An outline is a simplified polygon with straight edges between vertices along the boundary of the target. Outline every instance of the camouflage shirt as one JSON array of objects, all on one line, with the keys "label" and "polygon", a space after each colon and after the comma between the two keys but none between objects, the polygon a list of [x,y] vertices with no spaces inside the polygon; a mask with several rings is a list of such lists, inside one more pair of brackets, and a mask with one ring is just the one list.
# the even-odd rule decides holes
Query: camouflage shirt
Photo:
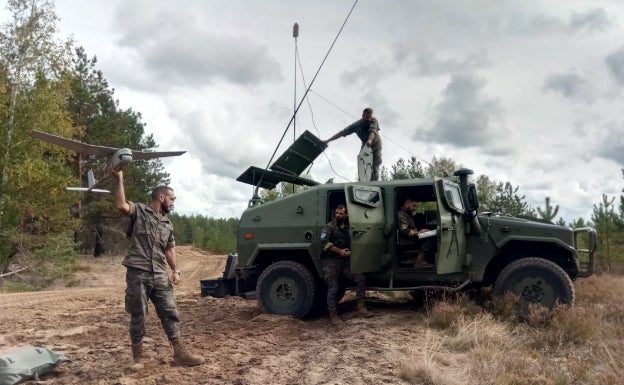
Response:
[{"label": "camouflage shirt", "polygon": [[170,221],[164,216],[160,218],[155,214],[150,206],[140,203],[128,202],[130,208],[128,214],[133,224],[130,239],[129,251],[122,263],[126,266],[156,273],[167,273],[167,266],[165,250],[175,246],[173,227]]},{"label": "camouflage shirt", "polygon": [[351,134],[356,133],[363,145],[368,141],[369,134],[372,130],[376,134],[372,142],[371,148],[374,150],[381,149],[381,139],[379,135],[379,124],[376,118],[372,117],[368,123],[362,119],[361,119],[353,123],[342,130],[342,136],[346,136]]},{"label": "camouflage shirt", "polygon": [[403,210],[399,210],[397,213],[397,222],[398,230],[400,238],[409,238],[409,234],[410,230],[416,230],[415,223],[413,217]]},{"label": "camouflage shirt", "polygon": [[350,240],[349,227],[346,221],[341,228],[335,220],[332,221],[326,224],[321,232],[320,239],[322,251],[322,256],[327,257],[338,257],[337,253],[330,252],[328,249],[335,246],[341,249],[348,248],[350,247]]}]

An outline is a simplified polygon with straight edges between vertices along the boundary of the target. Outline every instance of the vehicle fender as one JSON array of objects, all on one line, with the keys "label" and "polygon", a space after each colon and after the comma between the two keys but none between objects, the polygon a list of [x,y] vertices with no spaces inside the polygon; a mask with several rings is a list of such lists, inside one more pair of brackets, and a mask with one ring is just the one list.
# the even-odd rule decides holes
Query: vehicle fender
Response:
[{"label": "vehicle fender", "polygon": [[[314,266],[318,275],[322,275],[322,268],[320,264],[320,245],[313,243],[303,243],[268,243],[264,244],[262,243],[257,245],[248,261],[248,265],[258,264],[256,263],[260,255],[265,253],[278,253],[283,254],[284,252],[293,251],[299,252],[304,251],[307,257]],[[293,261],[302,262],[300,258],[292,258]]]},{"label": "vehicle fender", "polygon": [[576,255],[576,250],[572,246],[567,244],[559,239],[555,238],[537,238],[533,237],[517,236],[512,235],[502,239],[502,240],[495,244],[498,249],[502,248],[508,243],[514,241],[528,242],[533,243],[556,244],[562,248],[570,252],[571,254]]}]

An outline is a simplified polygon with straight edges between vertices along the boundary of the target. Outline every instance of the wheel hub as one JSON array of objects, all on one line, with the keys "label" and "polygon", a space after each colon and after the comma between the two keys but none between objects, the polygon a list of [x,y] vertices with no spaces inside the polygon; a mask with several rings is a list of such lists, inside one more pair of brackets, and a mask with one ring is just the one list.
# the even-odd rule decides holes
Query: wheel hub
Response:
[{"label": "wheel hub", "polygon": [[282,306],[287,306],[292,304],[296,302],[299,295],[299,291],[293,279],[283,278],[275,281],[271,286],[271,290],[273,301],[276,304]]},{"label": "wheel hub", "polygon": [[516,291],[520,296],[522,300],[532,303],[538,303],[547,306],[551,306],[553,303],[553,288],[541,278],[537,277],[526,277],[520,281],[516,287]]}]

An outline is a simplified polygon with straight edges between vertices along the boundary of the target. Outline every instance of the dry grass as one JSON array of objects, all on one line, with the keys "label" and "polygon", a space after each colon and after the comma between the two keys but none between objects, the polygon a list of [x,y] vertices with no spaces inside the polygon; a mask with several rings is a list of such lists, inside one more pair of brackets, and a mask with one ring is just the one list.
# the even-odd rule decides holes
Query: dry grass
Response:
[{"label": "dry grass", "polygon": [[441,349],[437,337],[428,332],[425,345],[418,348],[410,349],[406,359],[402,362],[399,370],[398,377],[411,384],[420,385],[458,385],[462,383],[455,380],[451,374],[446,370],[448,364],[439,353]]},{"label": "dry grass", "polygon": [[[514,309],[518,299],[511,296],[500,298],[490,298],[484,306],[478,306],[464,296],[438,301],[427,308],[427,323],[431,334],[436,334],[437,338],[432,337],[427,347],[403,362],[399,377],[413,384],[452,384],[457,383],[493,385],[566,385],[570,384],[605,385],[624,384],[624,320],[624,276],[599,275],[576,282],[577,301],[575,306],[557,306],[552,310],[539,307],[531,308],[526,322],[519,321]],[[450,367],[446,367],[440,362],[450,362]]]}]

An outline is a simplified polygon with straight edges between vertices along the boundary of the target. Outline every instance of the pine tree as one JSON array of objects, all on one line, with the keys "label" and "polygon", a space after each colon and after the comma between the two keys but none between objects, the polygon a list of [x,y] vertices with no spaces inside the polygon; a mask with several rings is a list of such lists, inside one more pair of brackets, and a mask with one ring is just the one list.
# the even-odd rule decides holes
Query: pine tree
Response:
[{"label": "pine tree", "polygon": [[607,195],[603,193],[602,198],[602,202],[593,206],[592,220],[596,228],[598,240],[598,251],[596,255],[599,264],[603,271],[610,271],[612,267],[612,259],[611,248],[613,245],[614,235],[617,229],[616,222],[616,216],[613,205],[615,198],[613,196],[610,200]]},{"label": "pine tree", "polygon": [[555,218],[559,210],[559,205],[558,205],[553,208],[550,204],[550,197],[546,197],[545,200],[545,207],[543,210],[539,207],[536,208],[537,212],[541,218],[546,220],[551,221]]},{"label": "pine tree", "polygon": [[492,212],[504,215],[517,216],[523,215],[528,216],[534,215],[532,209],[525,200],[525,195],[519,196],[518,194],[519,186],[514,186],[509,182],[499,182],[496,186],[496,193],[491,202],[491,208]]},{"label": "pine tree", "polygon": [[407,161],[401,158],[393,165],[392,165],[388,175],[386,176],[391,180],[409,179],[424,178],[424,172],[421,163],[416,158],[412,156]]}]

